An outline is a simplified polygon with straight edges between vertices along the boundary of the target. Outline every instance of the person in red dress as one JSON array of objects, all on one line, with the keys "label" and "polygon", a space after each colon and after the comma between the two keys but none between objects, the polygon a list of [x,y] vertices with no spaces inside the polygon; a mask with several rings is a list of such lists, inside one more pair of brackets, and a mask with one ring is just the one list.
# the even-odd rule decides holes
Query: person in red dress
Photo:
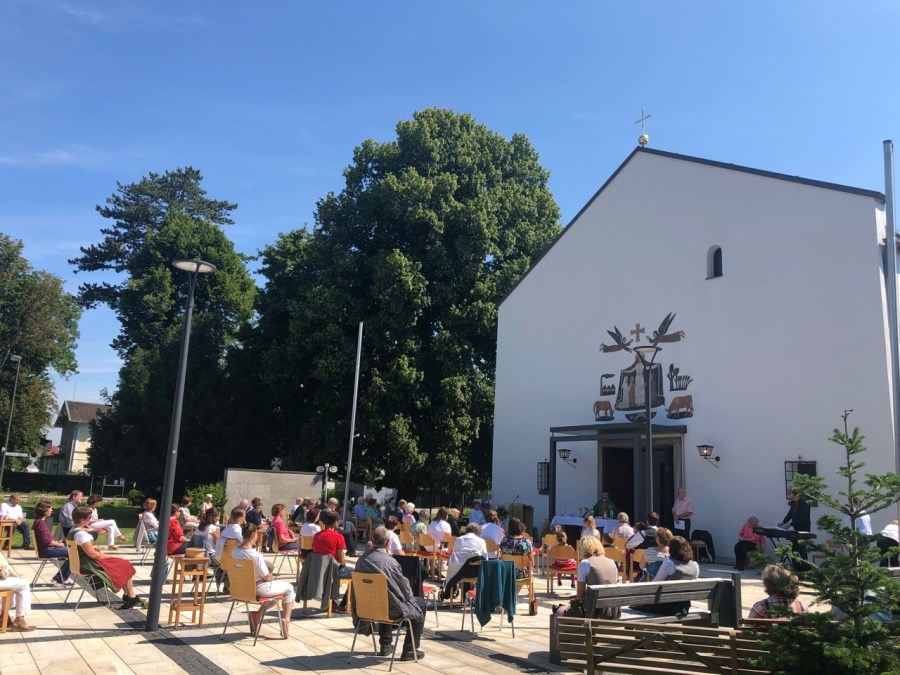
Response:
[{"label": "person in red dress", "polygon": [[72,511],[72,518],[74,526],[67,536],[79,546],[81,573],[91,573],[101,579],[105,585],[117,592],[124,589],[122,609],[128,609],[138,604],[138,598],[133,585],[133,580],[135,569],[130,561],[101,553],[100,549],[94,545],[94,540],[90,530],[90,524],[92,513],[90,508],[78,506]]}]

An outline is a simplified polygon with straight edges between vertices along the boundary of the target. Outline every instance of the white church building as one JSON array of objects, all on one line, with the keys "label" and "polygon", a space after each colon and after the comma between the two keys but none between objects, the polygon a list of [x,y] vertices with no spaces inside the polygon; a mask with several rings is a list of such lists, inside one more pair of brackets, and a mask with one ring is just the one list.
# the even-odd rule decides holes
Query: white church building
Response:
[{"label": "white church building", "polygon": [[[650,370],[652,506],[671,527],[671,509],[678,488],[684,486],[696,505],[691,528],[711,531],[721,558],[729,558],[740,526],[753,514],[765,525],[779,524],[788,510],[786,491],[795,472],[816,472],[836,490],[843,448],[826,440],[850,409],[849,427],[859,426],[866,437],[865,472],[894,471],[890,361],[884,263],[885,199],[881,193],[639,147],[625,160],[499,306],[493,469],[494,503],[517,501],[534,506],[535,528],[556,515],[579,515],[605,491],[636,523],[649,511],[644,372],[634,347],[659,346]],[[876,532],[894,516],[883,511],[872,518]],[[708,459],[697,451],[700,445],[713,446]],[[825,508],[812,508],[813,527]]]}]

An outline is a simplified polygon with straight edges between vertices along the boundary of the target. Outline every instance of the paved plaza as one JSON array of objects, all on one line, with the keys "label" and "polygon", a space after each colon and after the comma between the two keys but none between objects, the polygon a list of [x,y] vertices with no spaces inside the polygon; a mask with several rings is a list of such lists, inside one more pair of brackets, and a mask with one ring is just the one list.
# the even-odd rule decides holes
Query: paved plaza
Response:
[{"label": "paved plaza", "polygon": [[[350,617],[339,613],[328,619],[315,602],[304,616],[301,603],[295,605],[289,640],[281,640],[275,622],[264,627],[258,643],[253,647],[245,614],[237,606],[224,640],[221,634],[230,604],[225,595],[208,597],[203,627],[187,623],[174,630],[167,623],[169,605],[163,603],[158,633],[144,633],[146,613],[143,609],[121,610],[106,608],[86,593],[77,613],[73,610],[76,589],[68,606],[64,604],[65,589],[49,582],[56,570],[48,564],[33,591],[34,610],[27,620],[38,628],[29,634],[10,631],[0,636],[0,675],[64,672],[71,675],[126,673],[162,675],[171,673],[330,672],[342,671],[387,672],[389,659],[373,657],[371,638],[359,638],[352,665],[347,662],[353,634]],[[461,610],[440,606],[438,627],[432,612],[428,613],[422,647],[427,656],[418,664],[398,661],[394,664],[394,672],[465,674],[488,672],[494,675],[517,672],[567,672],[548,662],[548,629],[550,609],[575,593],[566,585],[557,593],[548,597],[544,576],[535,579],[540,608],[537,616],[529,617],[523,590],[516,617],[516,638],[512,638],[508,623],[500,627],[499,615],[476,633],[460,629]],[[752,604],[764,596],[757,571],[751,569],[742,573],[743,616],[747,615]],[[119,553],[137,565],[136,587],[143,598],[148,596],[151,564],[139,565],[139,557],[123,546]],[[33,551],[13,550],[12,563],[19,574],[30,579],[37,570]],[[725,565],[702,564],[703,577],[726,576],[732,570]],[[171,584],[166,584],[164,603],[168,601]],[[800,597],[809,607],[810,597]],[[285,564],[282,577],[289,575]]]}]

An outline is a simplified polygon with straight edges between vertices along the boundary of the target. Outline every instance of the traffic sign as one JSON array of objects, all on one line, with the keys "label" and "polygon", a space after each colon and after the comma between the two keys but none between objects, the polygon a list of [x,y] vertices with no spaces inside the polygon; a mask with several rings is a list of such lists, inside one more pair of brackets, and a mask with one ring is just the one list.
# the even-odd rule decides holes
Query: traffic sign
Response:
[{"label": "traffic sign", "polygon": [[27,453],[9,452],[8,452],[6,454],[7,457],[18,457],[27,458],[31,456]]}]

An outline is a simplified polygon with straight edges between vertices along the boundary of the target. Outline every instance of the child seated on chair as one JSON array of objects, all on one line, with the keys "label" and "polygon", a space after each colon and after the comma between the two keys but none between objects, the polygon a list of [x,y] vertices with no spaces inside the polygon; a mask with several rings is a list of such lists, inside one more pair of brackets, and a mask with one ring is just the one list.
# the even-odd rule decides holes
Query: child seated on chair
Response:
[{"label": "child seated on chair", "polygon": [[[270,572],[262,555],[255,548],[256,539],[258,531],[256,525],[252,523],[245,523],[242,527],[242,544],[233,550],[232,557],[236,559],[244,559],[252,561],[254,565],[257,596],[269,598],[281,597],[283,607],[282,620],[283,635],[286,640],[289,632],[290,618],[295,594],[293,585],[286,581],[276,581],[274,572]],[[264,615],[266,606],[262,603],[259,609],[251,617],[253,632],[257,633],[257,628]]]},{"label": "child seated on chair", "polygon": [[[554,559],[549,566],[548,574],[557,569],[570,569],[577,564],[575,559]],[[557,546],[568,546],[567,537],[561,526],[557,526],[556,532]],[[567,574],[557,573],[557,583],[561,585],[563,576],[569,576],[571,579],[571,587],[575,589],[576,579],[576,575],[570,571]]]}]

